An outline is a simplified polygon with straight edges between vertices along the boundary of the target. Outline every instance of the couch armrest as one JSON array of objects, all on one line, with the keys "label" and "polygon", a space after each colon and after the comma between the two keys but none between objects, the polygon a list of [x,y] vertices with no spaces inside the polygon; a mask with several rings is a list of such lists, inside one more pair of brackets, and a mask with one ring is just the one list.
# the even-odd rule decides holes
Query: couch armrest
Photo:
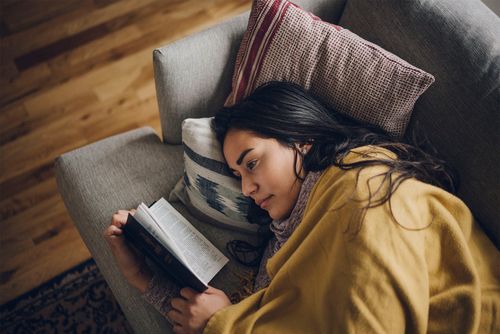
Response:
[{"label": "couch armrest", "polygon": [[231,77],[238,47],[246,27],[249,11],[199,33],[187,37],[175,42],[154,50],[153,55],[153,61],[157,96],[162,126],[163,140],[168,143],[177,144],[181,143],[181,123],[184,118],[198,118],[212,116],[218,108],[222,106],[231,89]]},{"label": "couch armrest", "polygon": [[108,138],[62,155],[56,160],[55,169],[58,187],[70,216],[104,276],[131,325],[137,333],[168,333],[170,328],[166,320],[151,306],[142,299],[139,292],[130,287],[120,272],[102,233],[109,224],[113,213],[119,209],[136,208],[138,199],[148,204],[162,196],[168,198],[169,192],[181,176],[183,171],[181,146],[167,145],[163,144],[152,128],[145,127]]}]

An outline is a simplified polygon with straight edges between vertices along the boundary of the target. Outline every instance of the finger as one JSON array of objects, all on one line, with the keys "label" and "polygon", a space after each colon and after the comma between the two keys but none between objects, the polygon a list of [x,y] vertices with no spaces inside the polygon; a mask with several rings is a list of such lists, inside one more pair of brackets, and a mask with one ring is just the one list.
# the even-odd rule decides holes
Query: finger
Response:
[{"label": "finger", "polygon": [[226,293],[224,291],[211,286],[208,286],[208,289],[203,292],[209,295],[223,295],[227,297]]},{"label": "finger", "polygon": [[176,334],[181,334],[185,333],[181,325],[177,324],[173,326],[173,332]]},{"label": "finger", "polygon": [[121,227],[125,222],[126,221],[126,217],[123,215],[116,213],[112,216],[111,224],[117,226],[117,227]]},{"label": "finger", "polygon": [[222,291],[218,289],[211,286],[208,286],[208,289],[204,291],[204,293],[211,294],[216,294]]},{"label": "finger", "polygon": [[132,210],[136,210],[134,209],[130,210],[118,210],[117,213],[123,215],[127,216],[128,214],[132,212]]},{"label": "finger", "polygon": [[196,292],[192,289],[188,287],[187,287],[180,289],[180,295],[186,299],[188,300],[192,300],[198,293]]},{"label": "finger", "polygon": [[123,230],[119,228],[114,225],[110,225],[104,232],[104,235],[107,237],[120,236],[123,234]]},{"label": "finger", "polygon": [[168,321],[171,326],[175,326],[177,323],[172,320],[168,317],[167,312],[165,315],[166,320]]},{"label": "finger", "polygon": [[186,309],[187,303],[188,302],[184,299],[180,298],[173,298],[171,301],[171,306],[176,310],[182,313]]},{"label": "finger", "polygon": [[120,228],[124,226],[122,225],[125,225],[127,220],[127,215],[116,213],[112,216],[112,220],[111,224],[116,226]]},{"label": "finger", "polygon": [[181,313],[176,310],[169,310],[171,311],[167,312],[167,317],[171,320],[173,324],[182,324],[183,320],[183,317]]},{"label": "finger", "polygon": [[123,246],[126,246],[126,241],[123,234],[124,232],[120,229],[115,226],[110,226],[105,232],[104,237],[113,250],[123,248]]}]

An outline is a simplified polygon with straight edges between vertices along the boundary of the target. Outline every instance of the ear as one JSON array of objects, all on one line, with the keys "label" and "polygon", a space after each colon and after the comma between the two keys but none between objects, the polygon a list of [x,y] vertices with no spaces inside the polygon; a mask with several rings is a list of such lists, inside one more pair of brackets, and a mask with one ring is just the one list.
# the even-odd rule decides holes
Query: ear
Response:
[{"label": "ear", "polygon": [[310,143],[296,143],[296,148],[301,152],[305,154],[308,153],[311,148],[312,144]]}]

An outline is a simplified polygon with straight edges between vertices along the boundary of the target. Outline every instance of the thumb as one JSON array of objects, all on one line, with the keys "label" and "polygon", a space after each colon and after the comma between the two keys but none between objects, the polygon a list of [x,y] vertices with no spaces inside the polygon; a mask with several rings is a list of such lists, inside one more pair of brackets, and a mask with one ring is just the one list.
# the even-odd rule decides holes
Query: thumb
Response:
[{"label": "thumb", "polygon": [[220,290],[214,287],[210,286],[209,285],[207,290],[205,290],[205,293],[210,294],[217,294],[223,291],[221,290]]}]

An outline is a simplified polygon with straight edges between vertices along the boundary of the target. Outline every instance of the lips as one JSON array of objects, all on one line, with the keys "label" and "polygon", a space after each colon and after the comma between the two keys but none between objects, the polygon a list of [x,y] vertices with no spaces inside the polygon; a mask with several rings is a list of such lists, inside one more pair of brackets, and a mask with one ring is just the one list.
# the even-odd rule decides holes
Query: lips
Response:
[{"label": "lips", "polygon": [[273,196],[271,195],[267,197],[262,200],[258,201],[256,201],[256,204],[260,206],[262,208],[264,208],[267,204],[269,201],[269,199]]}]

